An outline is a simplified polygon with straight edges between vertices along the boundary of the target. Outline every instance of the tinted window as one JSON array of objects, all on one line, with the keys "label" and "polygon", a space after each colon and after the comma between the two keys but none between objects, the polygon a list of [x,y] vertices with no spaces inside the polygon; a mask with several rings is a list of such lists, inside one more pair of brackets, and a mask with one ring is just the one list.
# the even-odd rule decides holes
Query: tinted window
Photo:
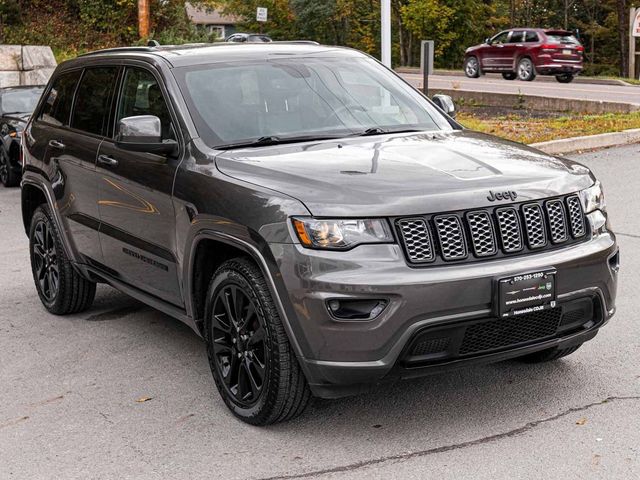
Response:
[{"label": "tinted window", "polygon": [[563,33],[555,34],[551,34],[547,33],[546,35],[550,43],[554,43],[569,44],[576,45],[580,43],[573,35],[569,34],[561,34]]},{"label": "tinted window", "polygon": [[123,118],[127,117],[143,115],[154,115],[160,119],[162,127],[162,135],[163,139],[176,139],[172,129],[171,120],[168,108],[163,96],[160,86],[154,76],[148,71],[144,69],[134,68],[128,68],[125,74],[122,93],[117,112],[117,121]]},{"label": "tinted window", "polygon": [[525,42],[530,43],[535,43],[539,41],[539,38],[536,32],[534,32],[528,31],[527,33],[526,31]]},{"label": "tinted window", "polygon": [[91,133],[99,135],[105,134],[106,130],[114,85],[117,72],[117,67],[100,67],[86,69],[78,87],[72,120],[71,127]]},{"label": "tinted window", "polygon": [[523,39],[524,37],[524,32],[522,31],[514,31],[511,36],[509,40],[509,43],[520,43],[524,41]]},{"label": "tinted window", "polygon": [[491,41],[492,44],[501,44],[506,43],[508,38],[509,32],[507,31],[508,32],[503,32],[495,36]]},{"label": "tinted window", "polygon": [[39,115],[39,119],[52,124],[61,126],[68,125],[72,104],[74,92],[81,73],[82,71],[78,70],[60,75],[53,83],[52,87],[48,93],[46,100]]}]

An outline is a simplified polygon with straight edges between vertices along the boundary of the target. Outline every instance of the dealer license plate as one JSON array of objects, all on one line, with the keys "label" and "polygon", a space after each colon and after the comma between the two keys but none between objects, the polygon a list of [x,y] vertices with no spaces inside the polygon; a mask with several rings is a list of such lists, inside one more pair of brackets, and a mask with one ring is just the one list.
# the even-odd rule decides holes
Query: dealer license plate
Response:
[{"label": "dealer license plate", "polygon": [[497,305],[497,314],[501,317],[517,316],[556,307],[556,293],[555,282],[556,272],[552,269],[548,270],[516,275],[504,278],[498,280],[497,297],[496,301]]}]

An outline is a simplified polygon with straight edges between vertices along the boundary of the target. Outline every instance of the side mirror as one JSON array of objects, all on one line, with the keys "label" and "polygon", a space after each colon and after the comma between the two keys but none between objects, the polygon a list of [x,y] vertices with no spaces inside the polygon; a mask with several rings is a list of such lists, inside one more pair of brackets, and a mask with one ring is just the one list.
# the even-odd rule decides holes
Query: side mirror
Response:
[{"label": "side mirror", "polygon": [[455,104],[451,97],[447,95],[437,94],[432,97],[432,101],[442,110],[448,115],[452,118],[455,118],[456,112]]},{"label": "side mirror", "polygon": [[162,141],[162,131],[161,122],[158,117],[151,115],[142,115],[138,116],[126,117],[119,121],[116,139],[116,146],[121,149],[130,151],[169,155],[177,152],[177,142],[173,141]]},{"label": "side mirror", "polygon": [[484,43],[488,45],[491,45],[491,39],[487,37],[486,39],[485,37]]}]

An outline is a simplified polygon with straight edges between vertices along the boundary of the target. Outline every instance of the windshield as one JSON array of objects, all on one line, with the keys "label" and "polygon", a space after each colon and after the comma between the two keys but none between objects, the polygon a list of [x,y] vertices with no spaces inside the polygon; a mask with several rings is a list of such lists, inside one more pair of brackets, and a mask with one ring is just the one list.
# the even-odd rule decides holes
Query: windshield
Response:
[{"label": "windshield", "polygon": [[576,45],[580,43],[573,35],[569,34],[551,34],[547,33],[546,35],[550,43],[554,43],[569,44]]},{"label": "windshield", "polygon": [[254,60],[250,62],[214,64],[181,68],[174,71],[184,95],[200,136],[211,147],[255,141],[266,138],[282,139],[300,137],[338,138],[367,132],[376,129],[381,132],[408,130],[428,131],[453,129],[445,118],[420,94],[376,62],[366,57],[333,57],[326,58],[296,58]]},{"label": "windshield", "polygon": [[31,113],[35,108],[43,90],[42,88],[36,88],[32,89],[22,89],[10,91],[3,93],[0,100],[1,104],[0,106],[3,113]]}]

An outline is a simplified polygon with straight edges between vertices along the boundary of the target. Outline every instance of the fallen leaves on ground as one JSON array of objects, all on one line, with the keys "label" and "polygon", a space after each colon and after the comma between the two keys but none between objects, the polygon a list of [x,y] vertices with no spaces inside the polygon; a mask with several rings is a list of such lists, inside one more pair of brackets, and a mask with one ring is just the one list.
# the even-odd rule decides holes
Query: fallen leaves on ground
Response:
[{"label": "fallen leaves on ground", "polygon": [[136,400],[137,403],[143,403],[149,401],[153,399],[153,397],[150,397],[144,396],[137,399]]},{"label": "fallen leaves on ground", "polygon": [[572,137],[600,134],[640,128],[640,112],[621,114],[603,114],[599,115],[567,114],[553,118],[533,118],[523,113],[518,113],[489,117],[476,115],[466,112],[461,112],[456,119],[469,129],[498,136],[527,144]]}]

